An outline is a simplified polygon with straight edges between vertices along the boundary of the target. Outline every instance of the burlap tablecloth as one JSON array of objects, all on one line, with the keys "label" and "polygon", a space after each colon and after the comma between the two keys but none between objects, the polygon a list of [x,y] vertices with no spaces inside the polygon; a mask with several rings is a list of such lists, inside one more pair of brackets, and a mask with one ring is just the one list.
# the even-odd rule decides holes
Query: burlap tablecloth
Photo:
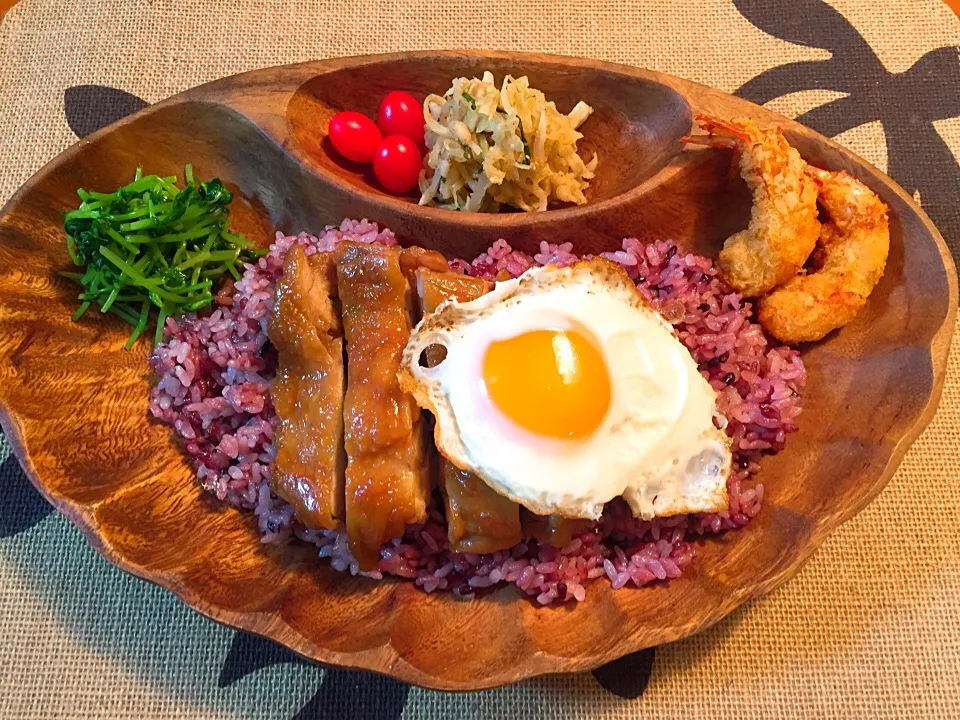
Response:
[{"label": "burlap tablecloth", "polygon": [[[653,717],[960,717],[960,375],[960,349],[955,347],[939,412],[881,497],[831,538],[796,579],[700,635],[623,664],[619,677],[584,675],[540,679],[485,693],[454,695],[431,692],[360,674],[321,671],[269,643],[215,625],[181,605],[171,594],[121,573],[92,551],[75,528],[35,495],[3,440],[0,451],[0,716],[6,718],[73,717],[415,718],[468,717],[628,718]],[[86,133],[143,105],[209,80],[254,68],[321,57],[424,48],[474,47],[520,49],[589,56],[654,68],[740,94],[801,120],[832,136],[892,175],[920,198],[956,252],[960,247],[960,62],[960,20],[939,0],[798,2],[637,0],[569,2],[493,0],[487,3],[344,0],[205,0],[21,0],[0,20],[0,200],[5,200],[41,165]],[[653,658],[652,677],[642,697],[643,676]]]}]

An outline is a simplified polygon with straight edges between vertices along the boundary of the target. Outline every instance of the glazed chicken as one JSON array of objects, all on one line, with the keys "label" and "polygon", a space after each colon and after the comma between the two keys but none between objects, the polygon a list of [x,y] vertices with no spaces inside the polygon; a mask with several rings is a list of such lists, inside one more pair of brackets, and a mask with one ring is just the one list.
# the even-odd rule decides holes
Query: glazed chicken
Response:
[{"label": "glazed chicken", "polygon": [[[441,456],[439,462],[440,487],[444,498],[450,548],[456,552],[486,553],[511,547],[522,540],[518,504],[497,493],[472,473],[460,469]],[[423,314],[432,313],[444,301],[454,297],[458,302],[470,301],[488,292],[493,285],[481,279],[449,272],[437,272],[422,270],[417,273],[417,288]],[[426,350],[427,366],[433,366],[442,361],[444,349],[437,347]]]},{"label": "glazed chicken", "polygon": [[269,336],[279,355],[278,372],[271,391],[274,406],[282,421],[276,433],[277,452],[272,471],[272,485],[277,495],[291,503],[300,522],[313,529],[337,527],[344,508],[343,398],[344,394],[343,335],[336,299],[336,268],[331,253],[322,253],[307,257],[302,248],[295,246],[289,252],[284,265],[284,273],[277,286],[275,308],[269,324]]},{"label": "glazed chicken", "polygon": [[336,250],[339,296],[341,301],[343,327],[347,345],[348,380],[344,403],[344,440],[348,458],[346,473],[346,526],[351,550],[361,569],[373,569],[377,564],[379,548],[385,541],[402,536],[408,524],[424,522],[431,491],[421,413],[412,397],[400,389],[397,377],[400,359],[412,329],[413,296],[401,265],[401,248],[342,242]]},{"label": "glazed chicken", "polygon": [[[375,569],[382,543],[403,535],[408,525],[425,521],[432,487],[424,419],[413,398],[401,389],[397,380],[399,362],[418,312],[431,313],[448,298],[464,303],[487,293],[493,284],[481,279],[449,272],[442,255],[421,249],[344,243],[334,252],[307,257],[299,246],[290,249],[279,284],[268,334],[279,353],[279,365],[271,396],[281,420],[276,437],[277,451],[272,482],[275,492],[294,506],[298,520],[311,529],[333,529],[345,521],[351,551],[363,570]],[[437,474],[444,502],[450,548],[456,552],[487,553],[512,547],[526,538],[560,546],[568,543],[578,521],[532,515],[473,475],[439,456]],[[428,366],[442,363],[444,348],[432,347],[425,352]],[[420,307],[415,309],[411,283],[415,285]]]}]

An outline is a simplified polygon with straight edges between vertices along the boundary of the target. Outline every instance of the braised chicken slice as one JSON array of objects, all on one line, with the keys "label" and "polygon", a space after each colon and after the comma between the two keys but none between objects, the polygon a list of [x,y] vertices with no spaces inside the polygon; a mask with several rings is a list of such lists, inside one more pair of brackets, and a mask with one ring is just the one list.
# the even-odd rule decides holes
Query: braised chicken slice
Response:
[{"label": "braised chicken slice", "polygon": [[401,248],[344,242],[335,250],[344,335],[346,340],[348,378],[343,410],[345,447],[348,456],[345,487],[346,525],[350,547],[362,570],[376,567],[380,545],[403,534],[407,525],[425,521],[430,489],[421,412],[412,397],[400,389],[397,377],[401,355],[411,333],[413,301],[408,281],[401,268]]},{"label": "braised chicken slice", "polygon": [[[440,487],[444,498],[450,548],[456,552],[486,553],[511,547],[521,541],[521,530],[518,504],[498,494],[479,478],[467,471],[461,470],[441,456],[440,461]],[[493,287],[490,283],[481,279],[449,272],[435,272],[431,270],[421,270],[417,272],[417,288],[423,314],[431,313],[444,301],[453,297],[460,302],[473,300],[489,291]],[[443,349],[438,347],[426,350],[427,366],[437,365],[443,358]]]},{"label": "braised chicken slice", "polygon": [[401,270],[407,278],[411,286],[416,282],[416,273],[422,269],[430,270],[439,273],[449,273],[449,265],[445,257],[441,253],[416,246],[412,246],[401,249],[400,260]]},{"label": "braised chicken slice", "polygon": [[542,544],[562,548],[569,544],[575,534],[582,531],[590,525],[590,521],[576,518],[567,518],[557,515],[543,516],[524,511],[521,518],[522,530],[522,535],[525,540],[536,540]]},{"label": "braised chicken slice", "polygon": [[301,247],[295,246],[287,253],[282,276],[277,285],[275,305],[269,323],[268,334],[279,355],[278,371],[271,389],[272,401],[281,421],[275,440],[277,452],[273,466],[271,483],[275,493],[293,505],[298,519],[308,527],[316,529],[337,527],[344,508],[343,398],[344,394],[343,334],[336,301],[336,268],[331,253],[322,253],[307,257]]}]

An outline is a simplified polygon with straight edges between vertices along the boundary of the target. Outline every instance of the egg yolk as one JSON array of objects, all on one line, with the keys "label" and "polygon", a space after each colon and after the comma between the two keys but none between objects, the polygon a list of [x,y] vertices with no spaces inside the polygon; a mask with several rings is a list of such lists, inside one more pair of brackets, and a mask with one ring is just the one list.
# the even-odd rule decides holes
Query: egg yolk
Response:
[{"label": "egg yolk", "polygon": [[587,337],[573,330],[536,330],[491,343],[484,356],[483,373],[488,395],[497,408],[518,425],[536,434],[565,439],[583,438],[594,432],[604,419],[610,404],[610,381],[603,355]]}]

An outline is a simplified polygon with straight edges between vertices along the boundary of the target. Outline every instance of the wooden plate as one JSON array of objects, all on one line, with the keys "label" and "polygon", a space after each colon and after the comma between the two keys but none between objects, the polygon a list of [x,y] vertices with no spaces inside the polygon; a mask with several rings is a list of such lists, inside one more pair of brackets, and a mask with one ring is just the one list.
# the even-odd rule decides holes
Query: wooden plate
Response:
[{"label": "wooden plate", "polygon": [[[857,513],[885,486],[907,448],[933,415],[941,390],[957,304],[957,278],[946,246],[926,216],[892,180],[829,140],[776,114],[716,91],[658,73],[593,61],[513,53],[445,52],[339,59],[251,72],[191,90],[132,116],[65,151],[30,180],[4,208],[0,228],[0,421],[28,475],[45,497],[74,521],[102,554],[125,570],[169,588],[191,606],[215,620],[266,636],[323,663],[374,670],[423,686],[461,690],[491,687],[538,674],[589,669],[630,652],[690,635],[790,577],[834,528]],[[672,583],[614,592],[605,582],[591,585],[586,602],[574,607],[539,609],[508,588],[470,603],[420,592],[406,582],[375,583],[333,572],[307,546],[261,546],[252,516],[222,507],[199,488],[166,428],[148,421],[147,346],[122,351],[128,329],[110,317],[87,316],[80,324],[70,322],[77,289],[55,274],[70,264],[63,240],[61,211],[77,205],[76,187],[110,190],[126,182],[140,163],[149,172],[176,174],[190,161],[201,176],[219,175],[240,194],[233,220],[245,232],[267,243],[273,230],[317,230],[344,217],[366,217],[392,227],[401,238],[470,258],[500,236],[529,251],[541,240],[571,239],[582,253],[617,247],[622,237],[671,238],[713,256],[725,236],[746,223],[749,206],[742,182],[730,176],[730,156],[720,151],[682,149],[676,139],[689,130],[693,111],[780,124],[808,161],[832,169],[846,169],[870,185],[891,207],[892,250],[884,279],[855,321],[823,342],[803,349],[809,377],[800,431],[781,455],[765,460],[761,473],[767,491],[762,512],[745,530],[699,540],[694,567]],[[597,108],[585,128],[585,145],[601,152],[600,170],[587,206],[536,214],[474,216],[418,207],[414,199],[381,194],[361,168],[337,162],[326,151],[322,132],[331,113],[349,108],[372,114],[385,91],[400,87],[419,94],[445,89],[452,77],[485,71],[528,76],[566,111],[580,98]]]}]

